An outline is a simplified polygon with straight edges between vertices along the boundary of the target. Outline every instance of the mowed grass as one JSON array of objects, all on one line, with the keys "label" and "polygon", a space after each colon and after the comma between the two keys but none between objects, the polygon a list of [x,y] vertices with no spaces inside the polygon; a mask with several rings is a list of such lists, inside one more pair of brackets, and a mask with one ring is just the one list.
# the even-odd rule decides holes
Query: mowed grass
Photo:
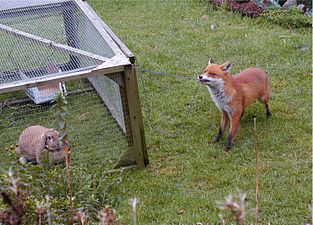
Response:
[{"label": "mowed grass", "polygon": [[[150,164],[146,169],[126,173],[120,187],[116,192],[121,198],[120,204],[116,206],[119,221],[128,224],[132,223],[132,212],[129,199],[137,196],[141,201],[137,208],[138,224],[195,224],[199,222],[207,222],[211,224],[219,224],[218,211],[215,201],[223,199],[227,194],[239,191],[247,194],[250,209],[255,207],[255,154],[253,146],[253,116],[257,117],[258,143],[261,164],[260,187],[260,224],[304,224],[310,221],[310,210],[312,191],[311,143],[312,137],[312,114],[311,29],[288,30],[265,21],[248,18],[222,10],[214,10],[204,1],[120,1],[90,0],[88,2],[136,56],[138,67],[168,74],[195,77],[201,73],[211,56],[221,63],[230,59],[233,63],[232,74],[251,66],[259,66],[269,73],[272,92],[271,96],[272,118],[266,119],[262,104],[257,103],[247,109],[240,125],[233,150],[228,154],[224,153],[225,136],[218,145],[209,145],[209,140],[215,136],[218,130],[220,116],[205,87],[201,86],[198,92],[196,80],[182,79],[152,75],[138,71],[138,79],[144,114],[145,128]],[[301,51],[297,48],[308,44],[309,50]],[[254,222],[253,215],[247,215],[247,223]],[[211,25],[216,27],[215,31],[210,30]]]}]

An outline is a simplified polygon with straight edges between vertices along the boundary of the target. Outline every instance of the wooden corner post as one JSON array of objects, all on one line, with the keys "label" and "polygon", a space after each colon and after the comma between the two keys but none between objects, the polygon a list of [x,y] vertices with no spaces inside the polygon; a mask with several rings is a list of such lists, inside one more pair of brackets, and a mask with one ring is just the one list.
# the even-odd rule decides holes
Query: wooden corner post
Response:
[{"label": "wooden corner post", "polygon": [[140,101],[139,94],[138,85],[136,76],[136,72],[135,68],[133,64],[124,67],[124,74],[125,92],[126,90],[128,108],[129,116],[130,128],[131,136],[136,163],[138,168],[142,168],[149,164],[146,145],[144,130],[142,114]]}]

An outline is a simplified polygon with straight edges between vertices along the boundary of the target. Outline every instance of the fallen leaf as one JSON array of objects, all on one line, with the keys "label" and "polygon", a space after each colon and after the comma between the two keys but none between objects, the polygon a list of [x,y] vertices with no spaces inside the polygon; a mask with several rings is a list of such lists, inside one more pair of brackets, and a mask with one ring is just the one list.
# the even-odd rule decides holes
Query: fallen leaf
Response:
[{"label": "fallen leaf", "polygon": [[204,15],[203,14],[202,19],[207,21],[209,18],[209,16],[208,15]]},{"label": "fallen leaf", "polygon": [[179,209],[177,212],[177,214],[183,214],[187,211],[184,209]]}]

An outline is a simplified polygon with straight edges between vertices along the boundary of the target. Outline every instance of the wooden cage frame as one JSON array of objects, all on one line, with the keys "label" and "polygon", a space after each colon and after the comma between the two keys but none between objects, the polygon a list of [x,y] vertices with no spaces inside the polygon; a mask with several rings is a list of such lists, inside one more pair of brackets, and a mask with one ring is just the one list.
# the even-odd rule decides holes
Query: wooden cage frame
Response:
[{"label": "wooden cage frame", "polygon": [[[0,84],[0,94],[22,90],[50,83],[56,83],[92,77],[93,76],[104,75],[117,83],[119,87],[123,109],[123,112],[129,115],[125,122],[125,130],[130,140],[129,151],[133,153],[136,165],[131,165],[130,161],[124,159],[124,162],[118,162],[115,168],[124,167],[133,167],[142,168],[149,164],[146,145],[143,122],[142,114],[137,82],[135,65],[135,58],[131,51],[128,49],[109,27],[94,11],[85,1],[79,0],[73,0],[86,16],[101,35],[111,49],[118,53],[112,58],[107,58],[78,49],[70,46],[64,45],[17,30],[0,23],[0,30],[25,38],[40,44],[72,53],[85,55],[96,59],[100,58],[105,62],[95,68],[74,72],[38,77],[27,80],[17,81]],[[116,79],[116,74],[120,75],[123,79]]]}]

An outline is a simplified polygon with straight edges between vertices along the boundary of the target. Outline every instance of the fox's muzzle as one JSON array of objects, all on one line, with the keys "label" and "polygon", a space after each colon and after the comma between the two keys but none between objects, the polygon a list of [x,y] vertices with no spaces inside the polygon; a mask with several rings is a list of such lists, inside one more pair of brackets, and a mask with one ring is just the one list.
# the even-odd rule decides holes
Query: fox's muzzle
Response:
[{"label": "fox's muzzle", "polygon": [[204,77],[201,75],[197,77],[199,78],[198,79],[200,82],[203,81]]},{"label": "fox's muzzle", "polygon": [[198,80],[202,83],[209,82],[211,81],[208,79],[204,79],[206,78],[202,75],[198,76]]}]

